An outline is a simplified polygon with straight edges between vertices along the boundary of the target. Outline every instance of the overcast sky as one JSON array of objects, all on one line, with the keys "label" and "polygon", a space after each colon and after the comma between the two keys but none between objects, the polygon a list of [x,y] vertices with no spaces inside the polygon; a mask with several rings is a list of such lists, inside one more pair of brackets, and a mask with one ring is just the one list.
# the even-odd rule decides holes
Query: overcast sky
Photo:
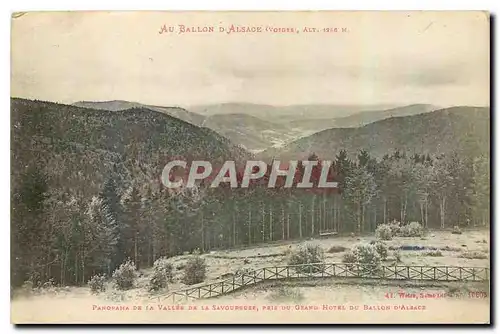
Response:
[{"label": "overcast sky", "polygon": [[[280,105],[303,104],[395,104],[428,103],[439,105],[489,105],[489,26],[487,14],[481,12],[373,13],[208,13],[128,12],[118,13],[28,13],[12,20],[12,96],[71,103],[82,100],[126,100],[151,104],[184,106],[225,102],[247,102]],[[258,33],[254,34],[218,33],[219,25],[228,28],[231,24],[296,28],[302,31],[297,34]],[[163,23],[169,26],[214,26],[216,32],[211,34],[158,34]],[[329,27],[347,28],[349,33],[303,33],[305,26],[318,28]]]}]

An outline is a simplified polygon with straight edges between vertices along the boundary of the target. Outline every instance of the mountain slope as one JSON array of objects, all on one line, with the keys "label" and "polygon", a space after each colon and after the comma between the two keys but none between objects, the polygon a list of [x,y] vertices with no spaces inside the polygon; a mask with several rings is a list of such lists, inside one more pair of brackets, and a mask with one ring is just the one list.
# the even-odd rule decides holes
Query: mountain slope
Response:
[{"label": "mountain slope", "polygon": [[122,111],[133,108],[145,108],[167,114],[185,121],[191,123],[195,125],[200,125],[204,121],[204,117],[195,113],[190,112],[182,108],[176,107],[169,107],[150,105],[143,104],[139,103],[120,100],[116,100],[112,101],[83,101],[77,102],[73,104],[75,106],[99,110],[118,111]]},{"label": "mountain slope", "polygon": [[245,114],[215,114],[217,115],[208,116],[202,125],[211,129],[229,139],[234,143],[253,151],[263,150],[274,145],[282,145],[282,143],[295,139],[290,129],[280,124],[262,120],[253,116]]},{"label": "mountain slope", "polygon": [[[86,108],[111,111],[123,111],[134,108],[144,108],[167,114],[198,126],[206,127],[215,131],[240,146],[251,151],[261,151],[265,149],[276,145],[280,146],[299,137],[295,132],[280,124],[263,120],[246,113],[228,113],[229,110],[242,110],[246,112],[251,109],[255,105],[239,104],[225,104],[221,105],[224,110],[221,114],[217,114],[204,116],[197,113],[188,111],[182,108],[147,105],[134,102],[117,100],[113,101],[103,101],[99,102],[87,101],[76,102],[72,105]],[[276,107],[270,106],[263,106],[271,109]]]},{"label": "mountain slope", "polygon": [[234,146],[225,138],[211,130],[198,127],[163,113],[143,108],[134,108],[119,112],[89,109],[47,102],[18,99],[11,99],[12,129],[12,144],[11,151],[13,191],[15,191],[19,175],[32,165],[43,170],[49,177],[51,187],[57,192],[65,192],[64,188],[69,188],[73,191],[95,194],[106,178],[112,176],[121,179],[125,185],[128,181],[151,183],[158,182],[165,163],[168,159],[180,156],[193,159],[207,159],[211,161],[244,160],[249,157],[248,153],[240,148]]},{"label": "mountain slope", "polygon": [[366,111],[358,113],[348,116],[340,118],[335,118],[335,127],[341,128],[344,127],[357,127],[361,126],[381,120],[392,117],[398,117],[415,115],[425,113],[439,109],[438,107],[432,105],[424,104],[416,104],[400,107],[384,110],[370,111]]},{"label": "mountain slope", "polygon": [[306,130],[319,131],[331,128],[337,128],[358,127],[381,120],[392,117],[397,117],[414,115],[428,112],[439,109],[438,107],[426,104],[416,104],[412,105],[404,106],[389,109],[361,111],[344,117],[314,118],[305,117],[304,119],[291,121],[287,124],[293,128],[300,128]]},{"label": "mountain slope", "polygon": [[259,155],[265,158],[277,157],[282,159],[303,158],[313,152],[325,159],[334,157],[342,149],[346,149],[348,153],[353,154],[362,149],[367,150],[371,155],[379,157],[396,149],[411,153],[427,153],[432,154],[458,151],[471,156],[485,152],[489,152],[490,138],[490,125],[489,108],[461,107],[453,107],[419,115],[389,118],[357,128],[342,128],[325,130],[295,141],[279,150],[270,148]]}]

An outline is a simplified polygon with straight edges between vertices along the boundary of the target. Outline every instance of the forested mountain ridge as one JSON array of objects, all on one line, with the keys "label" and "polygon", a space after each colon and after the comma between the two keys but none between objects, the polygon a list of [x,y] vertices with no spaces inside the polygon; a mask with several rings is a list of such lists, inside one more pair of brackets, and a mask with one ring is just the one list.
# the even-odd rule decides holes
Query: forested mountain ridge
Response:
[{"label": "forested mountain ridge", "polygon": [[203,115],[213,115],[217,114],[221,115],[238,113],[239,114],[247,114],[261,119],[279,123],[287,123],[291,121],[299,121],[306,118],[314,118],[316,119],[341,117],[365,111],[386,109],[396,107],[395,105],[380,104],[378,105],[349,105],[327,104],[315,104],[277,105],[250,103],[220,103],[222,104],[202,105],[192,106],[188,108],[191,111]]},{"label": "forested mountain ridge", "polygon": [[386,109],[376,110],[363,110],[346,116],[325,118],[317,119],[308,117],[306,114],[303,119],[291,121],[287,124],[293,128],[299,128],[312,130],[317,132],[332,128],[348,128],[359,127],[378,121],[392,117],[398,117],[407,116],[425,113],[436,110],[441,108],[432,105],[424,104],[413,104]]},{"label": "forested mountain ridge", "polygon": [[61,140],[66,142],[84,145],[96,149],[102,149],[121,154],[130,153],[130,148],[134,146],[142,152],[154,153],[159,151],[168,155],[182,154],[189,155],[204,155],[215,158],[219,156],[231,157],[235,154],[245,156],[247,153],[231,144],[228,139],[207,128],[202,128],[166,114],[146,108],[129,108],[118,113],[112,111],[91,109],[49,102],[24,100],[15,98],[11,100],[12,114],[13,136],[20,139],[38,136],[53,141]]},{"label": "forested mountain ridge", "polygon": [[[251,156],[245,151],[233,145],[225,138],[210,129],[198,127],[162,113],[142,108],[135,108],[119,112],[95,110],[48,102],[11,98],[11,159],[12,243],[13,273],[17,280],[26,275],[32,268],[32,263],[48,263],[69,255],[54,251],[76,238],[82,238],[82,242],[88,244],[107,229],[115,223],[121,226],[115,219],[107,220],[112,206],[119,208],[132,190],[141,200],[161,196],[164,191],[160,183],[161,172],[166,162],[174,157],[222,162],[228,160],[244,161]],[[87,248],[87,260],[96,261]],[[101,246],[111,242],[104,237]],[[105,227],[99,225],[99,215]],[[77,275],[77,281],[84,278]],[[113,203],[104,204],[107,200]],[[84,247],[80,244],[73,247]]]},{"label": "forested mountain ridge", "polygon": [[75,106],[97,110],[120,111],[136,108],[143,108],[167,114],[195,125],[200,125],[204,121],[205,117],[196,113],[191,112],[183,108],[177,107],[171,107],[150,105],[120,100],[115,100],[111,101],[79,101],[72,104]]},{"label": "forested mountain ridge", "polygon": [[[231,140],[235,144],[249,150],[256,150],[261,151],[275,143],[281,144],[284,140],[287,142],[297,137],[296,133],[284,126],[277,123],[271,122],[243,113],[232,113],[208,115],[203,115],[178,107],[173,107],[150,105],[120,100],[112,101],[81,101],[72,104],[75,106],[99,110],[122,112],[132,109],[146,109],[155,111],[169,115],[195,125],[208,128]],[[234,110],[239,110],[236,106]]]},{"label": "forested mountain ridge", "polygon": [[401,117],[421,114],[440,109],[439,107],[427,104],[414,104],[410,105],[404,106],[384,110],[364,111],[351,115],[334,119],[336,128],[352,127],[358,127],[381,120],[393,117]]},{"label": "forested mountain ridge", "polygon": [[282,159],[303,158],[314,152],[321,158],[337,154],[343,149],[352,154],[360,150],[367,150],[372,155],[379,158],[388,153],[398,150],[406,152],[431,155],[456,151],[474,155],[474,154],[489,153],[490,139],[490,123],[489,108],[477,107],[452,107],[418,115],[390,118],[379,121],[357,128],[337,128],[325,130],[297,140],[279,149],[269,149],[258,155],[267,158],[273,157]]}]

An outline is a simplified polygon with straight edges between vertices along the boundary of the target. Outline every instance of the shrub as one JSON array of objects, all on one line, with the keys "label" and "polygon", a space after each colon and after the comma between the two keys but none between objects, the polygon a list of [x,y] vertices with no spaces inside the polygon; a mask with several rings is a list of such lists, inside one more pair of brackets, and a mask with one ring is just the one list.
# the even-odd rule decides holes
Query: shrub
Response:
[{"label": "shrub", "polygon": [[455,225],[452,232],[450,233],[455,234],[462,234],[462,232],[460,228],[458,228],[460,227]]},{"label": "shrub", "polygon": [[167,287],[167,280],[165,276],[160,272],[162,271],[153,270],[153,272],[149,279],[148,288],[150,292],[157,291]]},{"label": "shrub", "polygon": [[427,252],[426,251],[425,256],[436,257],[441,257],[443,256],[440,250],[432,250]]},{"label": "shrub", "polygon": [[350,251],[343,254],[342,262],[345,263],[356,263],[357,261],[357,259],[355,255],[352,251]]},{"label": "shrub", "polygon": [[43,283],[41,287],[45,289],[50,289],[55,287],[56,285],[55,280],[54,278],[50,278],[45,282]]},{"label": "shrub", "polygon": [[36,271],[34,271],[29,274],[28,280],[24,282],[23,287],[29,289],[33,290],[36,289],[41,288],[43,284],[40,273]]},{"label": "shrub", "polygon": [[173,278],[173,265],[169,262],[167,258],[163,257],[156,260],[153,265],[153,269],[160,272],[164,275],[167,280],[171,281]]},{"label": "shrub", "polygon": [[[344,254],[343,261],[345,263],[351,264],[352,263],[357,263],[365,265],[361,267],[361,274],[367,274],[371,273],[379,268],[381,261],[381,257],[377,250],[376,246],[373,244],[359,243],[352,248],[348,253]],[[354,267],[354,265],[347,266],[352,270]]]},{"label": "shrub", "polygon": [[344,252],[347,248],[342,246],[338,246],[334,245],[335,246],[330,247],[327,252],[330,253],[337,253]]},{"label": "shrub", "polygon": [[379,253],[377,251],[377,247],[373,245],[361,244],[359,244],[354,247],[353,252],[355,255],[359,263],[373,265],[377,265],[377,267],[380,263],[381,257]]},{"label": "shrub", "polygon": [[388,224],[381,224],[377,226],[375,233],[377,239],[386,240],[391,240],[393,236],[391,228]]},{"label": "shrub", "polygon": [[128,260],[121,264],[119,268],[114,271],[112,276],[115,281],[115,284],[118,290],[127,290],[133,288],[137,275],[136,267],[134,261]]},{"label": "shrub", "polygon": [[173,268],[172,264],[168,262],[166,258],[159,258],[154,262],[153,267],[153,273],[150,278],[149,283],[149,291],[157,291],[166,287],[167,287],[167,281],[171,281],[173,277]]},{"label": "shrub", "polygon": [[381,259],[382,260],[386,260],[388,255],[388,248],[386,244],[382,242],[377,242],[374,244],[377,252],[380,255]]},{"label": "shrub", "polygon": [[395,250],[393,253],[394,258],[396,262],[397,263],[403,262],[401,260],[402,255],[401,257],[401,252],[399,250]]},{"label": "shrub", "polygon": [[206,264],[204,259],[199,256],[195,256],[188,260],[184,268],[184,274],[182,280],[183,284],[190,285],[197,284],[203,282],[206,276]]},{"label": "shrub", "polygon": [[31,291],[35,289],[36,287],[34,283],[31,280],[27,280],[22,284],[21,289],[25,291]]},{"label": "shrub", "polygon": [[391,230],[391,235],[394,236],[399,235],[401,227],[401,223],[395,220],[392,221],[392,222],[388,224]]},{"label": "shrub", "polygon": [[102,292],[104,292],[106,289],[105,285],[106,281],[106,276],[103,274],[99,275],[99,274],[91,277],[91,278],[88,282],[88,286],[89,286],[92,293],[95,294]]},{"label": "shrub", "polygon": [[487,259],[488,257],[486,254],[480,251],[466,251],[460,255],[460,257],[468,259]]},{"label": "shrub", "polygon": [[[290,265],[297,265],[314,264],[323,262],[324,258],[324,253],[322,248],[317,245],[306,245],[304,246],[300,246],[297,251],[292,251],[288,263]],[[319,266],[300,266],[296,267],[296,271],[307,272],[317,272],[322,270],[322,266],[318,265]]]},{"label": "shrub", "polygon": [[423,234],[423,228],[421,224],[417,222],[412,222],[406,225],[405,225],[400,228],[400,235],[404,237],[421,237]]}]

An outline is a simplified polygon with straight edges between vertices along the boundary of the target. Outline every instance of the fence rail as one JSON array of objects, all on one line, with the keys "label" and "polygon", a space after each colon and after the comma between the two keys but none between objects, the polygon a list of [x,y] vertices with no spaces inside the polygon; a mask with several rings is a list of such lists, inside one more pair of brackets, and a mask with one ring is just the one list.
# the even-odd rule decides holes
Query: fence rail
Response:
[{"label": "fence rail", "polygon": [[183,300],[209,298],[229,293],[244,287],[271,280],[283,280],[295,278],[361,278],[376,279],[399,280],[463,282],[476,282],[489,281],[489,269],[482,267],[429,266],[382,266],[376,267],[364,264],[332,263],[314,263],[316,264],[289,265],[266,267],[233,276],[224,280],[211,282],[175,291],[169,292],[165,295],[154,298],[166,299],[171,298],[173,302]]}]

